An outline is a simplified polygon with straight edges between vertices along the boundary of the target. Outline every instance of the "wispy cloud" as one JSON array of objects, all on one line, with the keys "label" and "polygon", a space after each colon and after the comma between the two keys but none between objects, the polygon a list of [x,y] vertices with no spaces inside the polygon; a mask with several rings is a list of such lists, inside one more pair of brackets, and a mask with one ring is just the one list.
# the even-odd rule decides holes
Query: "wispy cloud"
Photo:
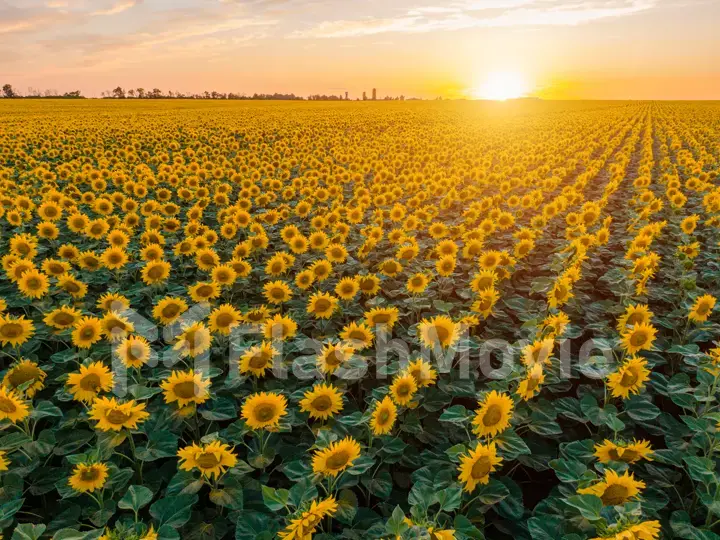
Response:
[{"label": "wispy cloud", "polygon": [[656,7],[657,0],[593,0],[570,3],[557,0],[488,0],[450,4],[446,6],[422,6],[411,9],[399,16],[379,18],[371,17],[352,20],[345,19],[324,21],[306,30],[299,30],[292,33],[290,38],[341,38],[367,36],[385,33],[417,33],[459,30],[470,28],[483,28],[525,26],[572,26],[602,19],[627,16]]},{"label": "wispy cloud", "polygon": [[107,9],[103,9],[99,10],[93,12],[92,15],[99,16],[106,16],[115,15],[126,11],[134,7],[142,2],[142,0],[120,0]]}]

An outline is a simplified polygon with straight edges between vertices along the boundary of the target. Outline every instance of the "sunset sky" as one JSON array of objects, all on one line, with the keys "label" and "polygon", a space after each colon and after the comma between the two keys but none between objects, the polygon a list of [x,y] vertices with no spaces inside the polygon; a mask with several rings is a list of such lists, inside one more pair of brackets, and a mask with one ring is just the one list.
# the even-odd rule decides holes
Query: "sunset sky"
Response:
[{"label": "sunset sky", "polygon": [[338,94],[347,90],[353,98],[377,86],[379,96],[401,94],[420,97],[493,97],[499,84],[501,97],[508,87],[518,93],[548,98],[615,99],[720,99],[720,1],[709,0],[375,0],[0,0],[0,84],[10,83],[23,94],[30,87],[63,91],[80,89],[89,97],[117,86],[190,92],[209,90],[240,93],[279,92]]}]

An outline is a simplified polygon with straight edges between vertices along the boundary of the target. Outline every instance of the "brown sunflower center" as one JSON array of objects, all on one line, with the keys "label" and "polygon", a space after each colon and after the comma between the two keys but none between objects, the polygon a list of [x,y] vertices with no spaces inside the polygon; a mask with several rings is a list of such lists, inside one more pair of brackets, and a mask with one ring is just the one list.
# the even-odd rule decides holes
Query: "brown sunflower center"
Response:
[{"label": "brown sunflower center", "polygon": [[0,397],[0,411],[7,414],[11,414],[16,412],[17,408],[15,404],[11,399],[4,397]]},{"label": "brown sunflower center", "polygon": [[437,338],[441,343],[445,343],[449,338],[450,337],[450,333],[448,329],[442,326],[437,326],[437,324],[434,328]]},{"label": "brown sunflower center", "polygon": [[403,383],[398,386],[396,390],[397,395],[401,397],[407,397],[411,392],[411,387],[408,383]]},{"label": "brown sunflower center", "polygon": [[335,349],[328,353],[325,360],[326,364],[330,366],[337,366],[342,363],[344,359],[344,355],[339,351]]},{"label": "brown sunflower center", "polygon": [[213,292],[213,288],[209,285],[202,285],[196,289],[196,292],[199,297],[209,297]]},{"label": "brown sunflower center", "polygon": [[91,467],[83,470],[80,474],[80,479],[85,482],[92,482],[98,480],[100,475],[100,471],[95,467]]},{"label": "brown sunflower center", "polygon": [[485,477],[490,473],[492,465],[489,456],[480,456],[475,462],[472,467],[471,472],[471,476],[475,479],[481,479]]},{"label": "brown sunflower center", "polygon": [[90,326],[86,326],[81,329],[80,334],[81,338],[84,339],[91,339],[95,337],[96,333],[94,328]]},{"label": "brown sunflower center", "polygon": [[325,395],[323,395],[314,399],[312,403],[312,407],[319,412],[323,412],[329,410],[332,406],[332,401],[330,397]]},{"label": "brown sunflower center", "polygon": [[630,338],[630,343],[635,347],[639,347],[644,345],[647,341],[647,335],[643,332],[637,332],[632,334]]},{"label": "brown sunflower center", "polygon": [[56,324],[62,326],[68,326],[72,325],[75,321],[75,317],[71,314],[66,312],[60,312],[55,315],[53,319]]},{"label": "brown sunflower center", "polygon": [[216,319],[217,326],[221,328],[225,328],[229,326],[235,322],[235,318],[232,313],[219,313]]},{"label": "brown sunflower center", "polygon": [[502,408],[498,405],[494,404],[489,406],[482,419],[483,424],[488,427],[494,426],[499,423],[502,417]]},{"label": "brown sunflower center", "polygon": [[88,391],[96,391],[101,385],[101,380],[99,376],[95,373],[91,373],[86,375],[81,379],[79,384],[82,389]]},{"label": "brown sunflower center", "polygon": [[164,267],[161,265],[154,265],[149,268],[148,272],[148,276],[152,279],[159,279],[163,277],[164,275]]},{"label": "brown sunflower center", "polygon": [[162,312],[163,317],[168,318],[173,318],[177,316],[181,308],[176,304],[170,304],[163,307]]},{"label": "brown sunflower center", "polygon": [[113,409],[106,413],[106,418],[108,422],[115,425],[119,425],[123,424],[132,418],[132,415],[117,409]]},{"label": "brown sunflower center", "polygon": [[347,465],[350,457],[349,453],[345,450],[341,450],[332,454],[326,461],[326,466],[330,469],[339,469]]},{"label": "brown sunflower center", "polygon": [[326,299],[318,299],[315,303],[315,311],[318,312],[324,312],[328,310],[331,306],[331,302]]},{"label": "brown sunflower center", "polygon": [[214,453],[210,452],[203,452],[196,457],[196,461],[198,465],[201,469],[212,469],[219,465],[220,461]]},{"label": "brown sunflower center", "polygon": [[15,338],[23,334],[23,329],[22,325],[17,323],[11,322],[7,322],[0,327],[0,331],[4,337],[11,338]]},{"label": "brown sunflower center", "polygon": [[66,283],[65,283],[64,287],[67,292],[72,293],[76,293],[80,292],[80,286],[76,283],[71,281]]},{"label": "brown sunflower center", "polygon": [[263,352],[259,352],[253,355],[249,360],[249,364],[252,369],[262,369],[267,365],[268,361],[268,355]]},{"label": "brown sunflower center", "polygon": [[606,488],[601,497],[602,501],[605,506],[615,506],[624,503],[627,498],[628,490],[625,486],[617,484],[612,484]]},{"label": "brown sunflower center", "polygon": [[39,369],[33,366],[22,366],[12,371],[9,376],[9,381],[12,387],[16,387],[21,385],[26,382],[34,380],[39,377],[40,373]]},{"label": "brown sunflower center", "polygon": [[644,318],[643,314],[639,312],[635,312],[630,315],[627,320],[627,324],[631,325],[635,325],[644,322]]},{"label": "brown sunflower center", "polygon": [[625,387],[629,387],[635,384],[639,378],[639,374],[633,370],[627,369],[623,374],[621,379],[620,384]]},{"label": "brown sunflower center", "polygon": [[609,455],[612,460],[626,462],[624,463],[629,463],[638,458],[639,454],[634,450],[625,448],[621,456],[615,447],[609,451]]},{"label": "brown sunflower center", "polygon": [[173,389],[174,393],[179,397],[183,399],[191,399],[195,397],[200,395],[200,387],[193,381],[184,381],[175,385]]},{"label": "brown sunflower center", "polygon": [[270,403],[259,405],[255,410],[254,415],[259,422],[269,422],[275,417],[276,413],[276,409],[274,405]]}]

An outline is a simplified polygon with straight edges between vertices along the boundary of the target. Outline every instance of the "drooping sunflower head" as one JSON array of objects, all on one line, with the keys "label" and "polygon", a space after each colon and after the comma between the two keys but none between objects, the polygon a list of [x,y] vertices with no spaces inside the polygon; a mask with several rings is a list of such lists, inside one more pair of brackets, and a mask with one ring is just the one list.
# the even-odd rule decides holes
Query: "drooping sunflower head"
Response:
[{"label": "drooping sunflower head", "polygon": [[531,344],[524,347],[522,361],[527,367],[531,367],[537,364],[541,364],[550,365],[554,347],[555,347],[555,340],[552,338],[547,338],[540,340],[538,340]]},{"label": "drooping sunflower head", "polygon": [[26,359],[22,359],[11,367],[7,372],[1,384],[10,389],[17,391],[19,395],[24,395],[31,399],[36,393],[44,388],[44,384],[47,374],[37,363]]},{"label": "drooping sunflower head", "polygon": [[628,327],[640,324],[649,324],[653,317],[653,313],[651,312],[646,304],[631,304],[626,309],[622,316],[618,320],[618,330],[622,332]]},{"label": "drooping sunflower head", "polygon": [[639,394],[645,383],[650,378],[650,370],[647,369],[647,361],[641,358],[633,357],[624,362],[615,372],[608,375],[607,383],[612,392],[613,397],[621,397],[624,399],[628,398],[630,394]]},{"label": "drooping sunflower head", "polygon": [[614,461],[632,464],[642,459],[646,459],[652,461],[653,452],[649,442],[644,440],[640,441],[635,440],[631,443],[622,442],[616,443],[606,439],[603,443],[595,444],[595,456],[603,463],[607,463]]},{"label": "drooping sunflower head", "polygon": [[588,494],[598,496],[602,501],[604,506],[611,506],[622,505],[636,497],[645,487],[645,482],[634,480],[634,475],[627,471],[621,476],[617,474],[614,470],[606,467],[604,479],[587,488],[579,489],[577,494]]},{"label": "drooping sunflower head", "polygon": [[430,363],[420,358],[408,363],[407,373],[413,377],[418,387],[421,388],[434,385],[437,379],[437,372]]},{"label": "drooping sunflower head", "polygon": [[689,313],[688,318],[694,322],[699,323],[707,321],[711,314],[716,304],[716,298],[708,294],[706,294],[697,298]]},{"label": "drooping sunflower head", "polygon": [[242,409],[242,417],[251,429],[260,429],[273,430],[277,428],[281,419],[287,414],[287,400],[283,395],[271,392],[261,392],[252,395],[245,399]]}]

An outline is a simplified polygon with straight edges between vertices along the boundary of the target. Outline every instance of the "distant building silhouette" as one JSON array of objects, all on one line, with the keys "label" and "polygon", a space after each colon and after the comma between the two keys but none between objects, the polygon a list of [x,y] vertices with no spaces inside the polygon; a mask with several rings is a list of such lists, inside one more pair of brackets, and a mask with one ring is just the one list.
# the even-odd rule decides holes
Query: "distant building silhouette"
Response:
[{"label": "distant building silhouette", "polygon": [[366,100],[367,100],[366,92],[364,91],[363,90],[362,97],[363,101]]},{"label": "distant building silhouette", "polygon": [[377,99],[377,91],[374,87],[372,90],[372,99],[373,101]]},{"label": "distant building silhouette", "polygon": [[348,100],[349,99],[348,95],[348,91],[345,91],[345,100]]}]

